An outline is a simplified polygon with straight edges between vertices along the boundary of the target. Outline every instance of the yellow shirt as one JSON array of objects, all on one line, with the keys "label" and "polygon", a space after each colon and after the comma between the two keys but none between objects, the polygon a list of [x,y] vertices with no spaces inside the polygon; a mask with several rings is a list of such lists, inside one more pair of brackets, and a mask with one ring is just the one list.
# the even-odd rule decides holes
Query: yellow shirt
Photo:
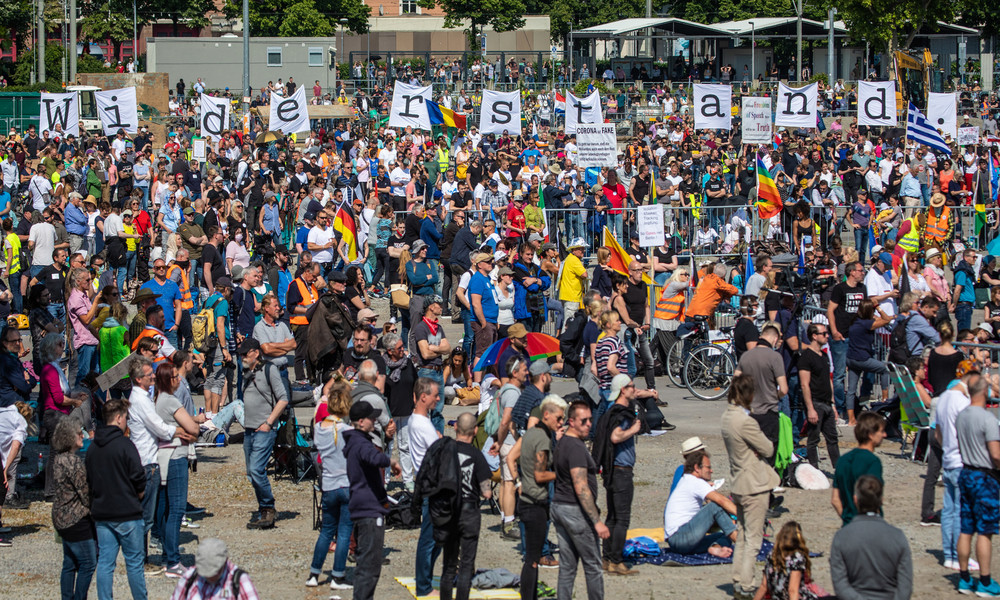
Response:
[{"label": "yellow shirt", "polygon": [[[12,256],[8,269],[9,274],[15,274],[21,271],[20,259],[21,241],[17,234],[12,232],[6,238],[6,247],[10,247]],[[6,252],[4,252],[4,260],[6,260]]]},{"label": "yellow shirt", "polygon": [[586,271],[580,259],[575,254],[571,254],[565,259],[561,280],[560,278],[559,300],[566,302],[571,302],[582,303],[584,291],[584,282],[587,277]]},{"label": "yellow shirt", "polygon": [[[137,240],[134,238],[126,238],[126,247],[127,251],[136,251],[137,247],[136,244]],[[136,235],[137,231],[135,225],[123,225],[123,230],[126,234],[131,235]]]}]

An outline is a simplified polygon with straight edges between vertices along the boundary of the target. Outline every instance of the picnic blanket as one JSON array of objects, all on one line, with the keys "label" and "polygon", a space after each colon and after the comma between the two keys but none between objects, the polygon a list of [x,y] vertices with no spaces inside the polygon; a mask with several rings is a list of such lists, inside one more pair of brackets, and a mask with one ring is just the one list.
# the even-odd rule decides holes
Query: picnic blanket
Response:
[{"label": "picnic blanket", "polygon": [[[470,591],[470,600],[520,600],[520,593],[518,589],[510,588],[487,590],[480,590],[473,588]],[[416,599],[416,586],[414,577],[396,577],[395,580],[400,584],[405,587],[410,594]],[[440,577],[435,576],[433,580],[434,590],[440,589]]]},{"label": "picnic blanket", "polygon": [[[726,558],[717,557],[708,553],[687,555],[671,552],[664,548],[659,556],[640,556],[630,560],[636,564],[651,564],[661,566],[700,566],[732,564],[732,557]],[[765,561],[771,552],[773,545],[770,541],[764,540],[757,555],[757,561]]]}]

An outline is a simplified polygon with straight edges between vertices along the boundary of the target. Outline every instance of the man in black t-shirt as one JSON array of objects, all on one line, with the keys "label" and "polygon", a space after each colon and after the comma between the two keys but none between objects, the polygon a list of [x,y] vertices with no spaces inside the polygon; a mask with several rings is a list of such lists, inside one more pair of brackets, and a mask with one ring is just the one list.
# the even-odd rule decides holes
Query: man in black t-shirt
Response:
[{"label": "man in black t-shirt", "polygon": [[829,344],[834,366],[834,394],[836,405],[841,411],[846,411],[846,359],[848,344],[846,336],[857,315],[857,311],[861,302],[867,295],[866,287],[861,283],[865,275],[864,266],[859,262],[853,262],[846,265],[845,270],[846,281],[839,283],[833,287],[827,310],[830,332]]},{"label": "man in black t-shirt", "polygon": [[756,346],[759,340],[759,331],[754,321],[754,317],[760,302],[756,296],[745,295],[741,298],[740,305],[740,316],[735,325],[733,332],[733,345],[737,363],[746,351]]},{"label": "man in black t-shirt", "polygon": [[215,290],[214,282],[226,274],[225,269],[225,263],[219,249],[224,240],[224,236],[221,229],[217,227],[208,227],[206,233],[209,239],[209,243],[204,246],[202,252],[202,285],[208,290]]},{"label": "man in black t-shirt", "polygon": [[[460,415],[456,422],[456,439],[455,443],[458,460],[460,499],[452,526],[443,530],[435,529],[435,536],[443,534],[444,539],[441,543],[443,568],[439,595],[443,598],[452,598],[451,582],[457,580],[455,585],[457,597],[468,597],[475,568],[475,559],[481,526],[481,512],[479,507],[481,498],[491,499],[491,472],[482,452],[471,445],[477,431],[475,415],[469,411]],[[459,565],[459,555],[462,559]]]},{"label": "man in black t-shirt", "polygon": [[403,483],[407,490],[413,492],[413,464],[409,449],[409,434],[408,423],[414,407],[413,389],[418,377],[416,368],[408,355],[403,341],[398,333],[391,332],[384,335],[381,340],[385,348],[386,371],[385,392],[390,412],[396,425],[396,435],[389,444],[387,451],[391,452],[394,445],[398,444]]},{"label": "man in black t-shirt", "polygon": [[378,376],[375,383],[380,392],[385,393],[385,382],[386,364],[380,353],[372,347],[373,338],[370,327],[366,324],[361,324],[353,331],[353,346],[344,354],[340,371],[351,382],[355,381],[360,364],[366,360],[372,360],[376,365],[378,372]]},{"label": "man in black t-shirt", "polygon": [[389,284],[398,284],[403,282],[398,271],[400,254],[403,249],[408,247],[408,243],[404,240],[405,224],[401,219],[396,222],[394,234],[389,239],[387,243],[387,250],[389,257],[387,275]]},{"label": "man in black t-shirt", "polygon": [[830,361],[821,347],[829,338],[829,329],[825,324],[811,323],[807,329],[809,344],[803,348],[798,361],[798,371],[804,403],[806,408],[808,433],[807,458],[812,466],[818,468],[818,448],[820,432],[826,440],[830,460],[834,469],[839,458],[839,449],[837,439],[837,410],[832,406],[833,390],[830,379]]}]

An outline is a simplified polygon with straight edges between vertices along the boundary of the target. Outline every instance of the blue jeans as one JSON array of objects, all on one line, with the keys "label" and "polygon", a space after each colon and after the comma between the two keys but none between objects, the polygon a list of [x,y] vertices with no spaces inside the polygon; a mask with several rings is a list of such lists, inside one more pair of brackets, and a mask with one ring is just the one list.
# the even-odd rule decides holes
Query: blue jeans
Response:
[{"label": "blue jeans", "polygon": [[607,226],[617,240],[623,240],[624,231],[623,226],[623,215],[620,211],[619,214],[609,214],[608,219]]},{"label": "blue jeans", "polygon": [[135,277],[136,273],[137,261],[137,251],[126,251],[126,265],[127,279],[131,280]]},{"label": "blue jeans", "polygon": [[258,504],[259,509],[274,508],[275,502],[271,487],[267,476],[266,467],[272,452],[277,433],[274,429],[265,433],[249,429],[245,431],[244,450],[247,474],[251,481]]},{"label": "blue jeans", "polygon": [[97,364],[97,354],[98,346],[86,344],[77,349],[78,361],[78,369],[74,385],[80,385],[87,375],[96,370]]},{"label": "blue jeans", "polygon": [[143,210],[147,210],[149,206],[150,187],[146,186],[135,186],[135,189],[139,189],[142,193],[141,208]]},{"label": "blue jeans", "polygon": [[112,600],[113,578],[118,553],[120,548],[124,558],[129,585],[133,600],[146,600],[147,593],[143,567],[143,520],[137,520],[118,522],[100,521],[96,523],[98,546],[98,565],[96,579],[99,600]]},{"label": "blue jeans", "polygon": [[66,325],[66,319],[65,304],[63,303],[51,302],[47,308],[51,316],[58,320],[61,326]]},{"label": "blue jeans", "polygon": [[585,233],[583,221],[580,211],[575,210],[571,210],[566,213],[566,233],[569,240],[571,240],[578,237],[583,238]]},{"label": "blue jeans", "polygon": [[957,543],[960,532],[960,502],[959,477],[963,468],[946,469],[942,469],[942,477],[945,488],[942,509],[940,517],[941,524],[942,546],[945,561],[952,560],[957,561]]},{"label": "blue jeans", "polygon": [[336,537],[336,547],[332,572],[335,577],[343,577],[345,573],[346,563],[353,526],[348,508],[349,488],[344,487],[322,492],[322,523],[319,535],[314,548],[310,573],[316,575],[320,574],[328,553],[331,541]]},{"label": "blue jeans", "polygon": [[[872,357],[864,361],[859,361],[851,359],[847,359],[848,372],[848,383],[846,397],[846,406],[848,410],[855,410],[857,398],[871,394],[871,385],[862,385],[862,393],[858,395],[858,384],[864,373],[888,376],[888,369],[886,364]],[[864,392],[867,386],[867,394]],[[887,389],[887,382],[884,387]]]},{"label": "blue jeans", "polygon": [[63,539],[63,551],[64,555],[60,583],[62,600],[85,600],[97,565],[97,544],[95,538],[77,542],[69,542]]},{"label": "blue jeans", "polygon": [[124,290],[125,283],[128,276],[128,253],[126,253],[126,262],[125,266],[117,268],[113,268],[115,275],[115,279],[117,287],[120,293]]},{"label": "blue jeans", "polygon": [[176,348],[178,348],[178,330],[168,330],[164,332],[166,337],[171,344]]},{"label": "blue jeans", "polygon": [[228,433],[229,428],[234,420],[239,422],[242,427],[244,424],[244,413],[245,409],[243,401],[235,400],[223,406],[212,419],[213,423],[224,431]]},{"label": "blue jeans", "polygon": [[[705,553],[711,545],[732,546],[730,534],[737,529],[735,523],[728,513],[719,505],[713,502],[707,502],[689,522],[679,528],[668,540],[671,551],[687,555]],[[713,525],[717,525],[722,531],[706,536]]]},{"label": "blue jeans", "polygon": [[438,432],[443,434],[444,428],[443,409],[445,400],[444,393],[444,384],[442,371],[423,368],[418,368],[418,377],[425,377],[433,380],[438,383],[439,389],[439,400],[432,410],[430,416],[431,420]]},{"label": "blue jeans", "polygon": [[145,465],[144,468],[146,479],[145,491],[142,501],[144,528],[144,534],[149,534],[152,530],[152,537],[162,540],[162,532],[156,522],[155,517],[160,484],[160,472],[158,463],[149,465]]},{"label": "blue jeans", "polygon": [[855,247],[859,255],[859,259],[861,262],[865,262],[865,258],[868,250],[868,242],[869,230],[865,228],[853,230],[855,242]]},{"label": "blue jeans", "polygon": [[779,411],[790,417],[792,423],[793,443],[797,445],[800,438],[800,433],[805,422],[806,418],[799,379],[797,372],[788,378],[788,385],[789,393],[782,398],[779,403]]},{"label": "blue jeans", "polygon": [[415,574],[417,597],[428,595],[433,591],[433,574],[434,564],[440,553],[441,548],[436,543],[434,539],[434,529],[429,515],[428,500],[424,498],[422,507],[421,526],[416,553]]},{"label": "blue jeans", "polygon": [[158,527],[162,533],[163,539],[163,551],[167,566],[178,565],[181,561],[179,546],[179,538],[181,523],[187,503],[188,483],[188,466],[187,457],[170,459],[168,467],[167,484],[159,492],[157,506],[157,515]]},{"label": "blue jeans", "polygon": [[831,352],[834,370],[833,379],[833,387],[835,404],[839,414],[844,415],[846,408],[846,389],[845,385],[846,373],[846,357],[848,346],[848,340],[846,339],[839,341],[830,339],[829,344]]},{"label": "blue jeans", "polygon": [[957,302],[955,310],[955,315],[957,326],[957,331],[961,331],[964,329],[970,329],[971,325],[973,310],[973,304],[968,302]]},{"label": "blue jeans", "polygon": [[31,277],[29,278],[36,278],[40,272],[46,265],[33,264],[30,268],[29,272]]}]

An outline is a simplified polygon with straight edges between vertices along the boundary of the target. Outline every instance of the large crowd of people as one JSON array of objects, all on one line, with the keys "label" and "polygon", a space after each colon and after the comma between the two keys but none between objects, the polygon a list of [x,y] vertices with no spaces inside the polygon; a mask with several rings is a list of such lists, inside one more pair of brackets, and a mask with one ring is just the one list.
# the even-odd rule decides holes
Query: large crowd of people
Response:
[{"label": "large crowd of people", "polygon": [[[322,523],[304,585],[318,586],[332,546],[331,587],[372,599],[382,571],[390,488],[406,490],[419,523],[415,595],[432,594],[436,558],[442,558],[440,597],[468,598],[487,498],[498,506],[501,537],[521,541],[521,598],[547,596],[538,568],[558,568],[557,597],[570,599],[579,564],[591,599],[603,598],[603,577],[635,575],[626,552],[640,434],[676,428],[664,416],[673,345],[689,350],[704,325],[731,335],[735,368],[719,425],[732,475],[725,492],[713,487],[712,458],[699,439],[688,439],[663,515],[664,541],[672,552],[730,558],[735,598],[819,597],[804,533],[794,520],[783,523],[763,575],[754,566],[766,519],[781,505],[780,485],[795,485],[797,473],[830,465],[833,507],[844,522],[829,553],[834,589],[840,598],[909,598],[913,578],[908,540],[880,516],[885,481],[875,447],[925,413],[937,426],[926,439],[927,481],[917,521],[942,528],[943,567],[959,571],[959,591],[1000,598],[1000,586],[989,574],[991,536],[998,530],[1000,431],[987,403],[1000,394],[991,345],[1000,333],[1000,267],[988,249],[997,232],[997,149],[954,146],[950,155],[857,124],[779,133],[781,142],[765,152],[741,143],[738,131],[695,131],[682,98],[669,98],[677,119],[633,124],[614,166],[581,168],[575,137],[541,117],[521,135],[482,135],[475,129],[434,132],[345,123],[259,144],[263,129],[225,131],[199,161],[192,153],[202,131],[181,125],[160,140],[146,127],[133,136],[11,130],[2,145],[3,270],[0,279],[0,448],[6,510],[22,509],[39,494],[25,489],[29,435],[43,450],[38,485],[63,547],[62,598],[84,598],[94,577],[99,598],[110,598],[116,557],[121,550],[133,598],[146,598],[145,579],[159,574],[179,580],[174,598],[257,598],[251,579],[232,563],[221,540],[202,540],[193,566],[182,563],[178,534],[201,509],[188,503],[189,474],[203,443],[225,444],[240,437],[257,509],[247,529],[271,529],[279,518],[268,467],[280,436],[306,404],[317,407],[307,423],[319,461]],[[667,226],[662,247],[640,247],[636,207],[661,205]],[[768,168],[785,205],[766,220],[755,209],[758,168]],[[840,454],[844,426],[852,429],[859,448]],[[940,474],[945,484],[942,510],[934,511],[934,484]],[[550,390],[556,377],[577,391],[560,397]],[[446,403],[465,407],[452,424],[443,417]],[[900,411],[901,396],[918,398]],[[985,197],[986,213],[970,212]]]}]

